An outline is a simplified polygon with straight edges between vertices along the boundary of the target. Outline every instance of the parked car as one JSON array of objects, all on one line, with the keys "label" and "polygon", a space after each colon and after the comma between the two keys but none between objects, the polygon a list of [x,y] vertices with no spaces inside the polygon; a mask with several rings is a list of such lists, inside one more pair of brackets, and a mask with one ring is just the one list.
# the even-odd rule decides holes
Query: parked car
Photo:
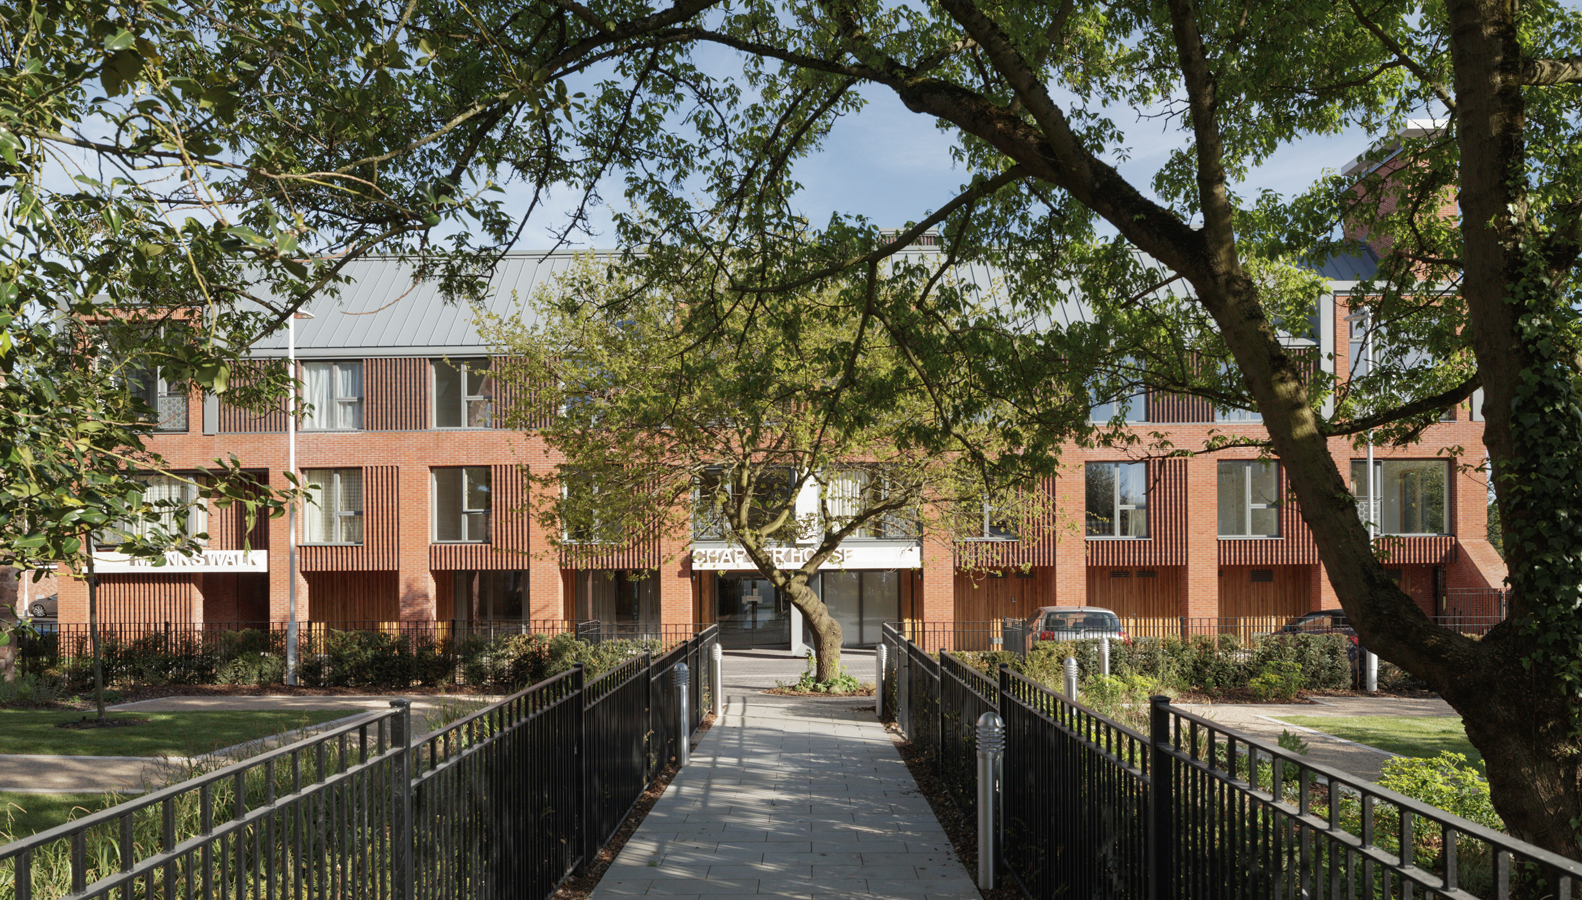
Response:
[{"label": "parked car", "polygon": [[1128,645],[1133,642],[1116,614],[1112,610],[1095,607],[1048,607],[1039,607],[1025,624],[1029,649],[1039,641],[1067,641],[1103,638],[1107,641],[1120,641]]},{"label": "parked car", "polygon": [[1348,649],[1348,659],[1352,672],[1352,678],[1355,686],[1361,686],[1363,677],[1359,638],[1356,632],[1348,623],[1344,610],[1338,609],[1312,611],[1294,618],[1276,632],[1283,634],[1340,634],[1346,636],[1352,644]]},{"label": "parked car", "polygon": [[34,599],[27,608],[28,615],[37,618],[53,618],[57,616],[58,610],[58,594]]}]

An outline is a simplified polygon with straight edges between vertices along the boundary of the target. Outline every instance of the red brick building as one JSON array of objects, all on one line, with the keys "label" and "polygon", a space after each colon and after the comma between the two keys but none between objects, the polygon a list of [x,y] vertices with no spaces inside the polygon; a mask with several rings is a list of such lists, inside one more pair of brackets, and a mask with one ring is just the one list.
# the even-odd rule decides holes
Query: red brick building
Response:
[{"label": "red brick building", "polygon": [[[558,462],[538,437],[493,427],[492,409],[515,400],[494,389],[468,307],[444,304],[433,285],[413,283],[398,261],[366,260],[349,267],[354,282],[296,324],[296,357],[311,410],[296,433],[297,465],[321,497],[298,524],[297,616],[315,622],[498,622],[603,620],[643,625],[719,621],[737,646],[786,647],[799,629],[794,612],[724,544],[667,534],[612,553],[592,568],[568,569],[529,514],[523,467],[542,472]],[[845,624],[849,643],[873,644],[882,620],[980,621],[1027,614],[1040,605],[1096,605],[1136,618],[1288,616],[1337,605],[1311,537],[1286,493],[1280,468],[1259,466],[1251,449],[1185,459],[1135,460],[1115,451],[1071,449],[1063,457],[1066,475],[1046,482],[1059,513],[1021,538],[991,525],[977,540],[852,540],[844,566],[825,573],[818,588]],[[1376,473],[1381,540],[1405,587],[1431,615],[1488,615],[1506,572],[1486,539],[1486,482],[1480,467],[1482,422],[1465,403],[1413,448],[1379,451]],[[283,622],[289,605],[289,532],[284,518],[257,524],[247,536],[238,512],[209,510],[190,526],[209,535],[205,556],[156,569],[100,558],[101,619],[108,623]],[[283,485],[288,451],[285,410],[258,417],[230,407],[219,398],[166,392],[151,398],[165,418],[149,445],[180,469],[234,454],[266,484]],[[1322,301],[1309,335],[1290,339],[1344,374],[1356,365],[1347,298],[1355,279],[1372,268],[1372,255],[1329,263],[1332,293]],[[1176,447],[1200,446],[1210,431],[1259,433],[1256,413],[1227,417],[1201,401],[1149,396],[1132,411],[1142,432],[1167,432]],[[503,260],[491,285],[491,307],[506,314],[572,257],[520,255]],[[86,621],[85,583],[61,578],[60,622]],[[1332,455],[1366,496],[1366,471],[1348,441],[1335,440]],[[254,349],[259,360],[284,360],[284,336]],[[1444,453],[1455,446],[1479,455],[1464,460]]]}]

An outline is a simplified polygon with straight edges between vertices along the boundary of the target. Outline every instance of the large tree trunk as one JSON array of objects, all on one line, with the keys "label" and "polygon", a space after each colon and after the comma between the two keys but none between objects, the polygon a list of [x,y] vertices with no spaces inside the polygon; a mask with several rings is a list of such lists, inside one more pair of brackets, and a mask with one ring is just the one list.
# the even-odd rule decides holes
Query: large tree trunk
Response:
[{"label": "large tree trunk", "polygon": [[801,577],[788,580],[786,588],[790,601],[803,615],[813,638],[815,657],[815,677],[817,681],[828,682],[841,674],[841,650],[843,642],[843,631],[839,622],[831,616],[827,607]]}]

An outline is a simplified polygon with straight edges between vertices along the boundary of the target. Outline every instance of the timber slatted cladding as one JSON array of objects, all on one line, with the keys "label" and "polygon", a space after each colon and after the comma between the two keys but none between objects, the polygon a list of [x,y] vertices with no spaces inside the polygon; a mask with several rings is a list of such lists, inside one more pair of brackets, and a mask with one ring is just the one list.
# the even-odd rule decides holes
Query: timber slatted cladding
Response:
[{"label": "timber slatted cladding", "polygon": [[1148,462],[1148,539],[1086,540],[1086,566],[1149,567],[1181,565],[1186,564],[1188,484],[1186,459],[1166,459]]},{"label": "timber slatted cladding", "polygon": [[531,524],[528,512],[528,487],[523,467],[513,464],[491,466],[491,500],[490,519],[491,539],[490,543],[431,543],[429,553],[430,570],[439,571],[474,570],[518,570],[530,568],[532,559],[528,551]]},{"label": "timber slatted cladding", "polygon": [[[286,403],[283,397],[279,402],[278,407],[261,414],[228,404],[222,394],[219,403],[217,432],[227,434],[252,433],[283,433],[286,429]],[[241,386],[261,380],[269,370],[283,370],[287,361],[279,359],[247,360],[238,364],[231,376],[231,381]]]},{"label": "timber slatted cladding", "polygon": [[401,510],[399,499],[399,466],[368,466],[362,468],[363,504],[363,543],[355,545],[320,545],[298,546],[299,569],[304,572],[358,571],[393,571],[399,569],[399,529]]},{"label": "timber slatted cladding", "polygon": [[431,361],[427,358],[370,358],[365,361],[364,427],[369,431],[419,431],[428,429],[431,403]]},{"label": "timber slatted cladding", "polygon": [[130,574],[100,579],[97,590],[100,619],[105,624],[185,623],[193,621],[195,605],[200,598],[192,575],[157,575]]}]

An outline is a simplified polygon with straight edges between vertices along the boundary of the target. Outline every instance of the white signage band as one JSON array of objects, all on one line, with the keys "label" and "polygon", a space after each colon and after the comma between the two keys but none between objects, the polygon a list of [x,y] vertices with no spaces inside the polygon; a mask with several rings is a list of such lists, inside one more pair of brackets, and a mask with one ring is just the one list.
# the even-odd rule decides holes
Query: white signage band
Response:
[{"label": "white signage band", "polygon": [[268,553],[263,550],[207,550],[195,555],[188,555],[175,551],[166,551],[163,565],[156,565],[156,559],[130,557],[125,553],[103,552],[94,554],[95,574],[156,574],[245,572],[264,573],[268,571]]},{"label": "white signage band", "polygon": [[[820,570],[865,569],[910,569],[921,568],[921,554],[919,545],[869,547],[865,546],[837,548],[820,566]],[[751,570],[756,568],[744,549],[732,546],[694,547],[691,558],[693,569],[706,571]],[[800,547],[777,547],[770,550],[775,565],[781,569],[801,567],[814,555],[814,548]]]}]

